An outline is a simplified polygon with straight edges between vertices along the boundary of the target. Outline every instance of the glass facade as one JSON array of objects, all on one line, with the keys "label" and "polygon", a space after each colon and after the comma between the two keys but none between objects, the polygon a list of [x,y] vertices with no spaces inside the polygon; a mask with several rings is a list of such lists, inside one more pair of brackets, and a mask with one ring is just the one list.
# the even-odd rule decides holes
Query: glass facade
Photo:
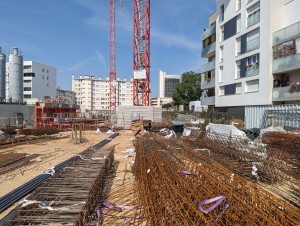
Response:
[{"label": "glass facade", "polygon": [[166,78],[165,79],[165,97],[172,97],[177,85],[178,84],[180,83],[180,79]]}]

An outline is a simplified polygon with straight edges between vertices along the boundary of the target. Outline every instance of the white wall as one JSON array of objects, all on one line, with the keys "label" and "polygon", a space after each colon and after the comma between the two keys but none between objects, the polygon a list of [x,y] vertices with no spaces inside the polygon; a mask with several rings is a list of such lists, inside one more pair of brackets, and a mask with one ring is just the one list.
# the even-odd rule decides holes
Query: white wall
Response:
[{"label": "white wall", "polygon": [[[24,67],[27,66],[31,66],[31,69],[24,69],[24,73],[35,73],[35,77],[24,77],[24,81],[26,80],[32,80],[31,86],[32,90],[30,91],[24,91],[24,95],[31,95],[31,99],[32,98],[44,99],[44,96],[49,96],[52,98],[56,97],[56,89],[57,85],[56,82],[56,68],[45,65],[37,62],[31,61],[24,61]],[[28,85],[24,82],[24,87],[29,87],[29,85]]]},{"label": "white wall", "polygon": [[292,0],[288,1],[286,0],[284,1],[288,3],[286,3],[284,9],[284,15],[285,21],[284,19],[285,25],[285,27],[293,24],[299,22],[300,12],[300,1],[298,0]]}]

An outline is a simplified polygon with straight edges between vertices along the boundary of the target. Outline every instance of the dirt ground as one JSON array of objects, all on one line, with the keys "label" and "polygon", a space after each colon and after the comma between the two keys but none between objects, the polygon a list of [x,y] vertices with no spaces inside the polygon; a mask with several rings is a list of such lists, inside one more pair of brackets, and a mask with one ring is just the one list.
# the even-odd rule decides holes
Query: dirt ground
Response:
[{"label": "dirt ground", "polygon": [[[32,163],[2,175],[0,175],[0,195],[1,197],[32,179],[46,170],[83,151],[87,148],[101,141],[111,135],[105,133],[97,134],[93,131],[87,131],[83,134],[88,140],[88,142],[77,145],[70,143],[70,137],[62,139],[47,141],[35,144],[25,144],[9,148],[1,149],[0,153],[18,153],[39,154],[38,158],[33,159]],[[116,183],[120,183],[120,178],[124,178],[124,173],[125,166],[130,168],[128,164],[129,159],[124,159],[122,151],[132,148],[132,144],[131,140],[132,136],[131,131],[121,132],[119,136],[109,143],[109,145],[115,145],[115,159],[119,162],[118,167],[118,171],[113,186],[114,187]],[[0,214],[0,219],[10,212],[18,203],[7,210]],[[61,135],[63,136],[70,135],[70,132],[66,132]],[[127,172],[126,176],[131,177]]]}]

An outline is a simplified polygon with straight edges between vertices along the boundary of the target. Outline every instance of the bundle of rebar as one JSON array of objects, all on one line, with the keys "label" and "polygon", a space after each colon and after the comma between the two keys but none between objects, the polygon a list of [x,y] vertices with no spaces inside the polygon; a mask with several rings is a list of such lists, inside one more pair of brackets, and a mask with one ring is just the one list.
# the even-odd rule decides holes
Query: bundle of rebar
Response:
[{"label": "bundle of rebar", "polygon": [[[101,142],[45,172],[41,175],[12,192],[12,195],[8,194],[7,197],[2,197],[1,200],[15,199],[26,192],[31,191],[33,186],[37,183],[41,185],[33,191],[33,193],[20,204],[3,219],[0,222],[1,225],[37,225],[44,224],[85,225],[99,220],[95,214],[95,207],[104,199],[105,191],[105,187],[113,170],[114,158],[114,147],[106,148],[101,148],[119,134],[115,133]],[[43,177],[49,178],[43,182]]]},{"label": "bundle of rebar", "polygon": [[87,225],[92,219],[95,207],[98,201],[103,199],[102,195],[103,186],[113,162],[113,151],[111,147],[98,153],[91,151],[86,151],[76,158],[66,167],[56,174],[55,174],[38,187],[27,200],[24,200],[20,208],[16,209],[10,219],[7,219],[3,225],[46,224]]},{"label": "bundle of rebar", "polygon": [[134,169],[140,204],[143,208],[144,212],[143,216],[146,220],[146,225],[208,225],[212,224],[223,225],[296,225],[300,223],[300,213],[299,209],[282,200],[277,198],[259,187],[255,184],[234,173],[202,152],[207,150],[196,150],[187,144],[181,143],[175,140],[167,140],[153,135],[139,140],[136,144],[136,159]]}]

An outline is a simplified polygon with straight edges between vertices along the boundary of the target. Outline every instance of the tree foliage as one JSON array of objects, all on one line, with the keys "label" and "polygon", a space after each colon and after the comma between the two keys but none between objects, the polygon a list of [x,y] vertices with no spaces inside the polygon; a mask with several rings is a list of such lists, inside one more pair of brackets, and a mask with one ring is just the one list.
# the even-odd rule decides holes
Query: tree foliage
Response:
[{"label": "tree foliage", "polygon": [[178,106],[180,105],[184,105],[185,110],[187,110],[189,105],[189,102],[192,101],[200,100],[201,92],[201,75],[200,73],[196,73],[192,71],[190,71],[182,74],[182,76],[181,83],[177,85],[174,94],[173,92],[173,97],[174,105]]}]

